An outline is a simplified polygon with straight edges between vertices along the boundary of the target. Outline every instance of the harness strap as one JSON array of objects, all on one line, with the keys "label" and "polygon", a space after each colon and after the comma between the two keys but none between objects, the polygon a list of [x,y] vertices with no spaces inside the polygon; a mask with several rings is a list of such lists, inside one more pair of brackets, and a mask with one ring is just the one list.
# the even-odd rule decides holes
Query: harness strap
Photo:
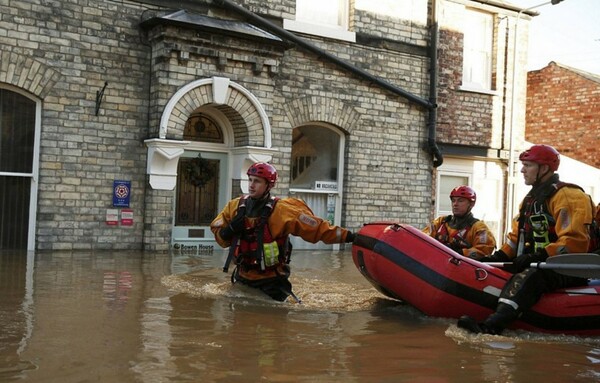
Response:
[{"label": "harness strap", "polygon": [[447,215],[442,221],[442,223],[436,233],[437,235],[447,239],[448,243],[451,244],[452,242],[451,240],[457,241],[461,246],[465,246],[466,249],[472,246],[465,240],[464,236],[471,228],[475,223],[479,221],[476,217],[471,216],[467,222],[466,221],[467,225],[461,229],[456,229],[454,235],[450,236],[447,226],[452,219],[454,215]]},{"label": "harness strap", "polygon": [[548,200],[559,190],[564,187],[570,187],[579,189],[585,193],[584,189],[578,185],[561,181],[557,181],[545,186],[542,190],[535,194],[528,194],[525,198],[529,198],[529,203],[523,203],[519,215],[519,228],[521,229],[525,226],[525,222],[527,218],[526,209],[530,209],[530,205],[536,202],[540,203],[545,213],[549,214],[548,204]]},{"label": "harness strap", "polygon": [[230,246],[227,258],[222,270],[226,273],[228,272],[230,263],[234,257],[238,242],[239,238],[239,237],[236,236]]},{"label": "harness strap", "polygon": [[[466,223],[467,223],[467,226],[465,226],[469,228],[472,226],[477,222],[480,220],[471,215]],[[455,216],[451,215],[447,215],[443,220],[444,223],[449,223],[452,219]],[[468,214],[470,214],[469,212]]]},{"label": "harness strap", "polygon": [[542,191],[539,196],[539,199],[533,198],[544,204],[544,211],[548,212],[547,203],[548,199],[553,196],[557,192],[564,187],[569,187],[576,188],[580,190],[585,193],[584,189],[578,185],[561,181],[558,181],[547,186],[547,188]]},{"label": "harness strap", "polygon": [[257,242],[258,246],[257,251],[257,261],[260,266],[263,272],[266,268],[264,257],[264,234],[265,226],[268,231],[267,220],[272,212],[278,200],[278,197],[271,197],[270,201],[264,206],[259,222],[260,223],[256,226],[257,234]]},{"label": "harness strap", "polygon": [[[549,216],[553,219],[556,218],[551,216],[548,206],[548,200],[557,192],[564,187],[576,188],[585,193],[585,190],[580,186],[576,184],[560,181],[557,179],[551,183],[535,194],[528,194],[526,197],[527,203],[523,203],[519,215],[519,244],[518,255],[524,250],[524,239],[527,220],[531,213],[532,205],[539,203],[542,209],[541,212]],[[594,247],[592,235],[593,235],[593,222],[589,224],[588,231],[590,235],[590,247]],[[590,196],[588,195],[593,210],[594,208],[594,204]],[[526,214],[528,209],[529,209],[530,214]]]},{"label": "harness strap", "polygon": [[[257,233],[257,242],[258,246],[257,253],[257,261],[260,265],[262,271],[264,271],[266,267],[264,259],[264,250],[263,246],[264,238],[264,232],[268,218],[272,212],[279,198],[277,197],[270,197],[270,200],[265,205],[262,210],[258,225],[254,226]],[[236,235],[231,243],[226,261],[223,268],[223,272],[228,272],[230,264],[235,256],[240,239],[240,235]],[[240,199],[235,219],[242,217],[245,215],[247,196],[242,196]]]},{"label": "harness strap", "polygon": [[[227,259],[223,267],[223,272],[228,272],[229,266],[234,257],[236,249],[240,239],[239,235],[236,235],[233,240],[230,246]],[[242,196],[240,199],[236,216],[234,220],[241,216],[243,217],[245,214],[246,206],[246,202],[247,196]]]}]

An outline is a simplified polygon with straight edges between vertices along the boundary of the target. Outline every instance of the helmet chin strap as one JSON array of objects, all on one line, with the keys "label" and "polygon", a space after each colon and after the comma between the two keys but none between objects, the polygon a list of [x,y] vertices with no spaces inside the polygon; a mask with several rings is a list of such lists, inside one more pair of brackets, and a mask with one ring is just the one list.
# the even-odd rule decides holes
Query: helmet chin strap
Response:
[{"label": "helmet chin strap", "polygon": [[469,205],[469,208],[467,210],[462,216],[463,217],[467,215],[471,212],[474,207],[474,203],[471,202]]},{"label": "helmet chin strap", "polygon": [[535,185],[537,185],[541,183],[542,182],[541,179],[550,172],[550,170],[546,171],[543,175],[540,175],[541,166],[544,166],[538,164],[538,170],[536,176],[536,180],[534,184]]},{"label": "helmet chin strap", "polygon": [[472,209],[473,209],[474,205],[473,203],[470,203],[470,205],[466,212],[463,214],[459,215],[453,214],[454,217],[458,218],[462,218],[466,216],[470,213],[471,213]]},{"label": "helmet chin strap", "polygon": [[268,196],[272,187],[268,186],[267,187],[267,188],[263,194],[257,199],[261,200],[263,199],[267,196]]}]

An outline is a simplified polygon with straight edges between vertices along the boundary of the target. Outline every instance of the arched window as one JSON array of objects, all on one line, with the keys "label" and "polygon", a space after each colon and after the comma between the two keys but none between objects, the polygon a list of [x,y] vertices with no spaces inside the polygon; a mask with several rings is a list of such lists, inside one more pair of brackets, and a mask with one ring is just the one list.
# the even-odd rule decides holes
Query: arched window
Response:
[{"label": "arched window", "polygon": [[338,175],[340,139],[340,135],[331,129],[315,125],[306,125],[294,129],[292,140],[292,158],[291,181],[291,188],[297,189],[326,190],[322,188],[323,184],[318,182],[326,182],[332,185],[338,181]]},{"label": "arched window", "polygon": [[31,213],[32,182],[34,170],[34,160],[36,125],[36,102],[21,94],[7,89],[0,88],[0,212],[0,249],[28,249],[29,218]]},{"label": "arched window", "polygon": [[185,125],[183,137],[184,140],[199,141],[213,143],[224,143],[223,132],[214,120],[208,115],[201,113],[193,113],[188,119]]},{"label": "arched window", "polygon": [[[341,217],[341,204],[343,185],[344,154],[345,137],[343,133],[332,125],[316,122],[297,127],[292,131],[292,158],[290,191],[297,197],[306,201],[316,215],[333,223],[339,226]],[[323,249],[335,249],[339,245],[326,245],[321,242],[317,244],[308,244],[297,238],[292,238],[292,243],[296,249],[312,248]]]}]

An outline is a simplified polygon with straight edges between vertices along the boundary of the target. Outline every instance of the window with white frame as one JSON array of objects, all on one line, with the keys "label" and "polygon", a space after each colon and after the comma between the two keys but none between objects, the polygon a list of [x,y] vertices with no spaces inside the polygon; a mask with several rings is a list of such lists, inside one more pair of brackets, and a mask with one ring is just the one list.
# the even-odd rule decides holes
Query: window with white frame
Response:
[{"label": "window with white frame", "polygon": [[443,165],[439,168],[437,178],[435,217],[452,214],[451,202],[449,197],[452,189],[457,186],[464,185],[470,186],[476,191],[477,200],[472,212],[475,217],[485,222],[501,245],[503,236],[502,232],[504,212],[504,180],[505,168],[502,162],[473,160],[469,159],[446,157]]},{"label": "window with white frame", "polygon": [[284,19],[284,28],[293,31],[355,42],[355,34],[348,30],[350,0],[296,0],[296,13],[295,20]]},{"label": "window with white frame", "polygon": [[463,185],[470,185],[470,174],[450,173],[440,172],[439,179],[439,189],[437,201],[438,201],[436,216],[444,216],[452,214],[452,205],[449,197],[451,192],[455,187]]},{"label": "window with white frame", "polygon": [[493,36],[493,20],[494,18],[492,14],[466,8],[464,23],[463,73],[462,86],[469,89],[492,90],[492,58]]}]

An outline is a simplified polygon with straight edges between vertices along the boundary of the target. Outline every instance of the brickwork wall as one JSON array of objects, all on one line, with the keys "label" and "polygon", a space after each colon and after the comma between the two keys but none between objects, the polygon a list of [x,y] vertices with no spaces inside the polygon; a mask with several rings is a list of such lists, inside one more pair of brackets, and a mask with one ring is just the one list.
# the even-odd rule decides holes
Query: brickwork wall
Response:
[{"label": "brickwork wall", "polygon": [[[208,74],[227,77],[243,86],[257,96],[271,119],[272,145],[280,151],[274,155],[273,162],[278,168],[281,177],[274,192],[285,196],[289,187],[290,173],[292,129],[300,124],[312,121],[326,122],[348,133],[344,209],[344,225],[357,229],[365,222],[380,219],[396,219],[421,226],[428,218],[430,195],[430,157],[422,148],[426,135],[425,125],[426,111],[410,104],[400,96],[384,90],[311,53],[299,48],[269,49],[231,38],[187,36],[185,31],[171,32],[164,38],[163,31],[153,30],[149,38],[161,33],[161,70],[178,75],[158,80],[163,90],[158,93],[169,95],[181,85]],[[428,83],[427,58],[354,44],[301,36],[324,50],[358,66],[420,97],[427,98]],[[413,38],[402,37],[412,44],[423,44],[426,32],[411,25]],[[373,16],[358,11],[354,18],[373,29],[374,24],[369,22]],[[258,144],[252,137],[246,137],[249,141],[237,141],[245,137],[242,131],[236,131],[236,145]],[[186,62],[176,59],[179,48],[191,51],[191,59]],[[269,64],[259,72],[254,64],[258,58]],[[180,138],[181,130],[181,125],[167,134],[174,138]],[[399,21],[389,25],[390,29],[407,26]],[[246,8],[253,9],[255,2],[247,2]],[[243,105],[237,112],[244,113]]]},{"label": "brickwork wall", "polygon": [[[174,192],[150,189],[147,179],[144,139],[158,137],[160,117],[168,101],[181,86],[200,78],[223,76],[242,85],[256,96],[269,116],[272,130],[272,146],[277,149],[273,162],[282,172],[276,193],[286,195],[290,180],[292,130],[299,122],[314,121],[329,123],[347,133],[343,224],[356,230],[365,222],[392,219],[422,227],[429,219],[432,177],[431,158],[425,151],[427,110],[298,47],[261,46],[228,36],[181,30],[169,32],[180,37],[178,41],[145,35],[138,24],[150,11],[140,2],[87,0],[26,1],[0,0],[0,81],[29,91],[42,101],[41,151],[36,239],[38,249],[130,249],[167,250],[170,242]],[[306,37],[321,48],[421,98],[428,98],[428,59],[422,55],[405,53],[361,44]],[[351,20],[357,32],[380,33],[412,46],[425,46],[427,30],[397,20],[356,12]],[[134,226],[108,226],[105,222],[106,210],[112,207],[112,186],[115,179],[132,180],[131,207],[134,211]],[[293,0],[250,1],[236,3],[275,19],[292,17]],[[236,145],[262,145],[258,130],[236,131]],[[233,109],[247,126],[257,126],[250,105],[236,105]],[[108,81],[98,116],[95,115],[96,95]],[[455,117],[488,123],[481,113]],[[214,16],[232,17],[232,13],[216,8],[211,11]],[[182,130],[170,129],[168,138],[180,139]],[[183,50],[190,52],[189,60],[181,60],[179,54]],[[478,109],[484,101],[475,98],[472,109]],[[476,143],[486,139],[474,135],[469,141]],[[209,8],[213,2],[200,0],[198,4]],[[159,27],[152,32],[168,32]],[[449,118],[446,125],[457,125]]]},{"label": "brickwork wall", "polygon": [[[424,111],[410,105],[399,96],[387,92],[365,81],[343,73],[329,64],[316,62],[311,54],[295,50],[287,52],[294,66],[284,66],[277,80],[280,84],[277,88],[290,90],[282,94],[282,101],[274,108],[274,115],[296,115],[296,119],[280,121],[286,130],[280,130],[283,134],[278,140],[283,147],[291,147],[291,128],[298,119],[327,122],[340,127],[348,132],[344,203],[346,215],[345,225],[356,229],[364,223],[384,219],[398,220],[417,225],[423,224],[427,218],[430,192],[430,164],[428,156],[422,148],[426,133]],[[387,64],[405,61],[408,67],[415,68],[424,66],[419,60],[401,55],[377,55],[367,51],[360,52],[355,47],[338,44],[337,49],[348,52],[358,65],[369,62],[371,68],[380,67],[379,75],[383,77],[391,71]],[[421,88],[426,75],[423,70],[419,81],[413,84],[391,80],[399,86],[422,96]],[[283,179],[289,181],[290,151],[281,160],[284,168]],[[328,82],[324,79],[344,77],[344,81]],[[299,77],[304,79],[306,86],[297,86]],[[407,77],[419,77],[413,72],[403,74]]]},{"label": "brickwork wall", "polygon": [[[142,8],[133,4],[89,0],[48,2],[40,0],[22,1],[0,1],[0,42],[1,60],[0,81],[25,89],[42,101],[40,167],[36,240],[38,249],[140,249],[142,243],[145,173],[146,152],[142,142],[146,135],[148,103],[148,81],[149,49],[140,43],[137,26]],[[112,186],[115,179],[132,181],[131,207],[134,211],[135,224],[131,227],[113,227],[105,224],[106,209],[112,207]],[[108,82],[98,116],[95,115],[96,93],[100,89]]]},{"label": "brickwork wall", "polygon": [[354,17],[353,30],[372,36],[384,38],[391,41],[399,41],[412,44],[419,46],[427,46],[429,42],[429,31],[425,26],[409,20],[401,20],[388,16],[379,14],[375,14],[362,10],[354,10]]},{"label": "brickwork wall", "polygon": [[[521,148],[524,134],[526,90],[524,85],[526,80],[528,21],[524,15],[519,23],[517,47],[519,54],[515,65],[514,56],[516,25],[516,18],[514,12],[498,9],[496,13],[485,6],[481,7],[484,12],[491,12],[493,16],[493,38],[491,64],[491,88],[481,91],[471,88],[463,88],[462,80],[463,72],[463,29],[465,28],[464,15],[467,7],[479,7],[477,3],[442,2],[442,10],[440,18],[440,26],[438,60],[438,123],[437,138],[439,143],[472,146],[494,149],[508,149],[510,145],[509,129],[513,128],[515,145]],[[519,87],[513,90],[513,75]],[[515,96],[515,114],[512,113],[513,96]],[[512,72],[516,69],[516,77]]]},{"label": "brickwork wall", "polygon": [[526,139],[533,143],[552,145],[561,153],[589,165],[600,168],[600,103],[600,77],[572,70],[552,62],[547,67],[528,73],[526,128]]},{"label": "brickwork wall", "polygon": [[493,127],[493,123],[491,111],[493,107],[493,95],[461,91],[462,79],[463,51],[463,34],[458,32],[442,29],[440,33],[439,61],[438,118],[437,139],[442,143],[487,147],[491,146]]}]

